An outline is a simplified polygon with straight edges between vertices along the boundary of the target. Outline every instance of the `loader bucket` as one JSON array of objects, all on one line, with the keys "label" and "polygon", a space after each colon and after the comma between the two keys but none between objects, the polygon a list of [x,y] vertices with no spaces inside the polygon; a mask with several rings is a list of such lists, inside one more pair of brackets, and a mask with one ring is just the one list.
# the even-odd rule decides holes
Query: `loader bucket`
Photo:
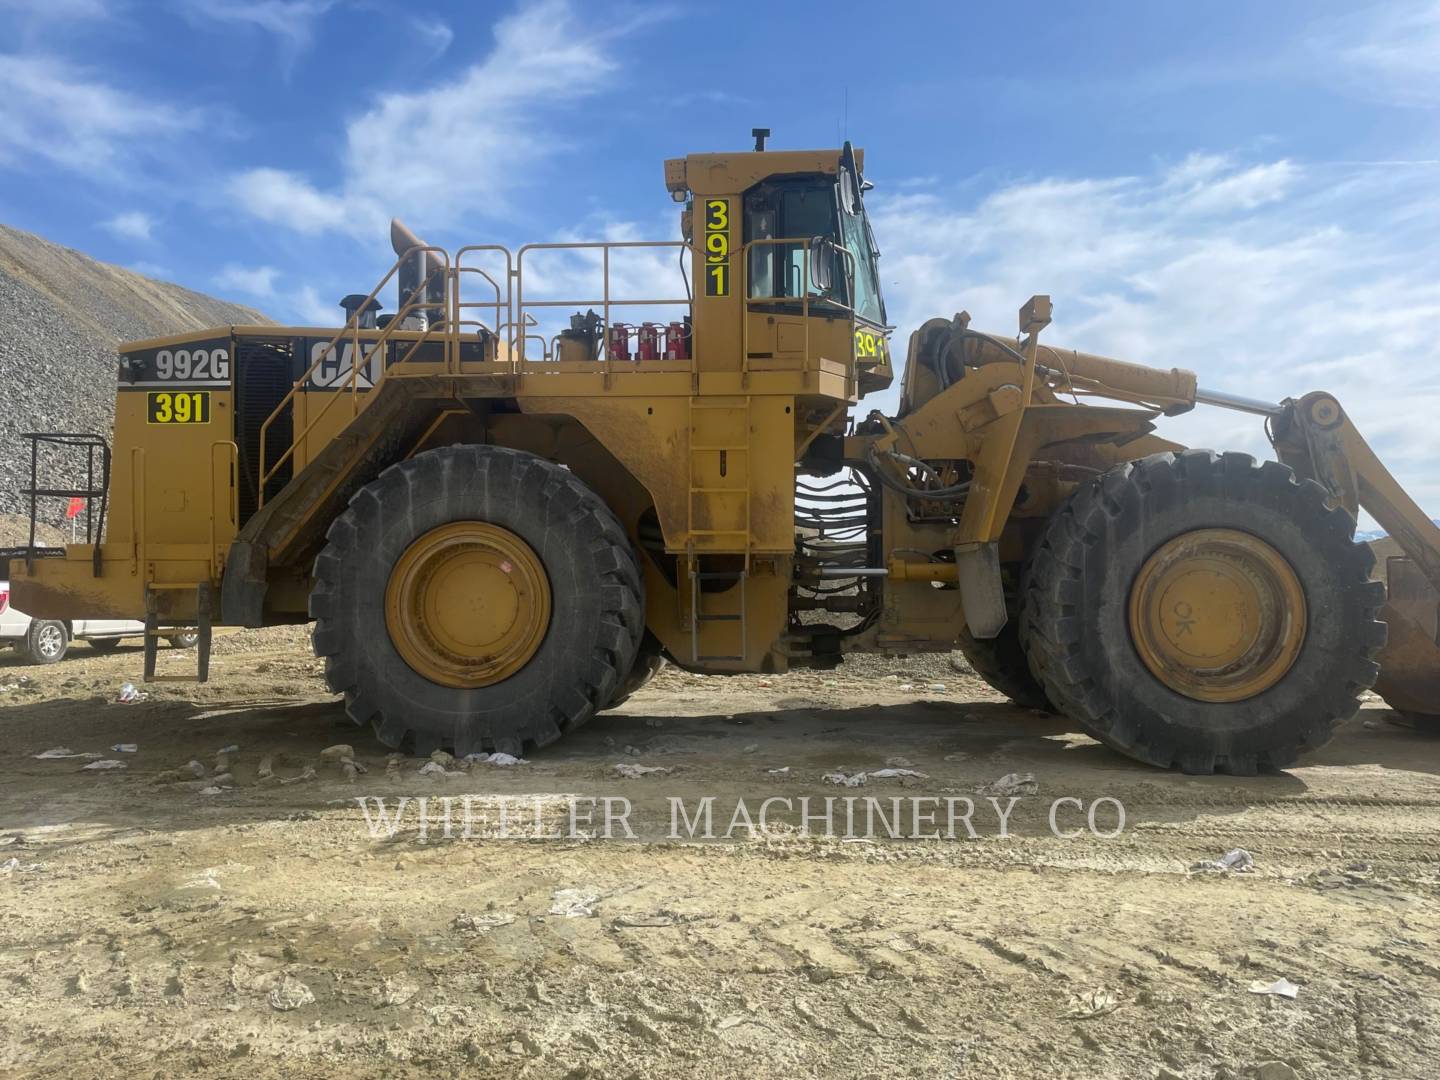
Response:
[{"label": "loader bucket", "polygon": [[1414,722],[1440,731],[1440,593],[1426,578],[1415,563],[1403,554],[1393,540],[1383,539],[1373,543],[1377,561],[1377,570],[1386,582],[1388,598],[1380,616],[1388,625],[1388,642],[1377,659],[1382,669],[1373,690],[1392,708]]}]

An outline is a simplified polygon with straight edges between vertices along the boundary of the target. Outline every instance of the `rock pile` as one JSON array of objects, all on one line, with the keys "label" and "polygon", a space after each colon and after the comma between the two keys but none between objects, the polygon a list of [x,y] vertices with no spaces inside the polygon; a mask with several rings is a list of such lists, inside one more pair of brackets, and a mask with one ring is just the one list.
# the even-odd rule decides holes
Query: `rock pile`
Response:
[{"label": "rock pile", "polygon": [[[0,226],[0,512],[24,512],[28,503],[17,492],[29,484],[29,444],[19,436],[30,431],[94,432],[111,437],[116,377],[116,348],[119,343],[222,325],[270,322],[258,312],[101,262],[28,233]],[[51,499],[42,509],[42,520],[57,524],[63,520],[64,501]],[[65,473],[57,460],[47,473],[47,482],[84,480]]]}]

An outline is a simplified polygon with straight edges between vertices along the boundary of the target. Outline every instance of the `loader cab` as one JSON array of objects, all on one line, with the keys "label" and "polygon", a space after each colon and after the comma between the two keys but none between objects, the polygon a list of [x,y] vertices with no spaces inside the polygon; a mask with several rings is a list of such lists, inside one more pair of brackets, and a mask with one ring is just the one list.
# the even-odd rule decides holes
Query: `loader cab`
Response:
[{"label": "loader cab", "polygon": [[823,370],[843,377],[848,398],[885,388],[891,380],[885,308],[878,275],[878,253],[864,203],[863,152],[847,144],[842,149],[765,151],[695,155],[666,162],[666,187],[675,201],[685,203],[681,230],[693,253],[695,367],[700,371]]},{"label": "loader cab", "polygon": [[[744,239],[748,249],[747,292],[750,299],[804,298],[837,304],[853,309],[856,319],[877,330],[885,326],[885,310],[878,277],[878,253],[863,202],[861,179],[853,150],[846,144],[836,173],[770,177],[750,190],[744,197]],[[809,243],[754,243],[804,237]]]}]

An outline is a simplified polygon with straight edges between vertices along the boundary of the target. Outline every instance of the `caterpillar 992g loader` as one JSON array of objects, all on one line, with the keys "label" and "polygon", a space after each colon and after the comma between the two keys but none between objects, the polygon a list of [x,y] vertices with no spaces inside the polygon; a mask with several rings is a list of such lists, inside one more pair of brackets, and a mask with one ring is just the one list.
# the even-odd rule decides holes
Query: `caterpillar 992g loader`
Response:
[{"label": "caterpillar 992g loader", "polygon": [[[665,163],[666,188],[683,207],[680,241],[435,249],[395,226],[396,264],[370,295],[348,297],[343,330],[236,326],[122,347],[112,459],[102,444],[99,480],[31,490],[88,499],[102,519],[86,545],[9,552],[15,602],[38,617],[144,617],[152,636],[198,626],[203,679],[211,624],[254,626],[314,620],[314,647],[352,717],[389,745],[470,751],[544,746],[633,691],[665,657],[690,670],[720,674],[834,665],[848,653],[963,649],[990,683],[1023,704],[1061,711],[1105,744],[1156,766],[1239,773],[1286,766],[1326,740],[1376,681],[1401,709],[1440,713],[1440,533],[1396,485],[1331,397],[1322,392],[1272,405],[1199,390],[1192,372],[1148,367],[1041,344],[1051,302],[1039,295],[1023,306],[1016,338],[978,332],[963,315],[929,321],[912,334],[897,413],[849,417],[853,405],[892,382],[892,362],[858,150],[767,152],[697,154]],[[1202,403],[1265,416],[1279,461],[1186,449],[1155,434],[1157,423]],[[636,252],[676,272],[669,297],[629,296],[612,267]],[[1363,505],[1400,545],[1384,587],[1353,531]],[[561,297],[537,263],[558,256],[597,273],[593,295]],[[671,314],[636,326],[619,316],[666,306]],[[391,278],[397,279],[398,311],[376,314]],[[546,320],[582,308],[552,336]]]}]

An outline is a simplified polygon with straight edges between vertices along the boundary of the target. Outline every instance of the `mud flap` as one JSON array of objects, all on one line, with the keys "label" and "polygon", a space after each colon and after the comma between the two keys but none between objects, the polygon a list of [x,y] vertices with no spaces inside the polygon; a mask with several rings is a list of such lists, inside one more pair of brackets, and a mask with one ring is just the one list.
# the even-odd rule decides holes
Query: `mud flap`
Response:
[{"label": "mud flap", "polygon": [[1007,624],[1007,613],[997,543],[967,545],[956,548],[955,553],[962,608],[970,634],[977,639],[986,640],[995,638]]},{"label": "mud flap", "polygon": [[221,585],[221,623],[253,628],[264,626],[263,613],[267,587],[267,547],[262,543],[237,540],[230,545]]}]

